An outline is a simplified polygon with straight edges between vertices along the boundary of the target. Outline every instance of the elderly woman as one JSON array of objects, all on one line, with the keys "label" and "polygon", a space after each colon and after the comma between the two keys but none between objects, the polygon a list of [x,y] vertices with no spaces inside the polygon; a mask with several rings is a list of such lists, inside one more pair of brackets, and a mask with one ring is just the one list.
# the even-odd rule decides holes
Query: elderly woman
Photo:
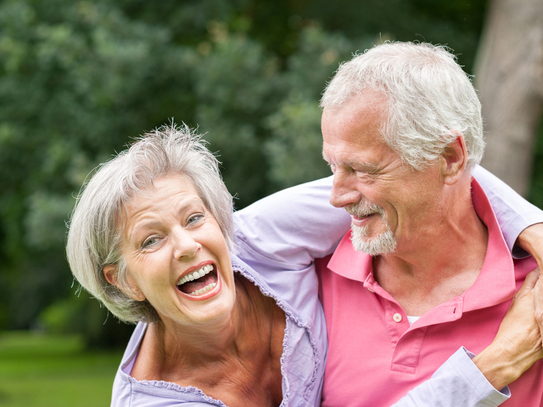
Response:
[{"label": "elderly woman", "polygon": [[[289,274],[258,273],[230,252],[233,246],[232,199],[221,179],[216,159],[205,147],[202,141],[187,128],[179,129],[172,125],[147,134],[125,151],[99,168],[78,199],[71,221],[67,247],[68,260],[74,275],[83,287],[102,302],[120,320],[137,325],[118,370],[113,389],[112,406],[228,405],[235,406],[315,406],[319,404],[327,343],[324,317],[317,296],[317,279],[312,272],[293,272]],[[439,390],[454,383],[455,390],[473,394],[473,405],[496,396],[488,383],[474,385],[459,377],[446,365],[433,378],[415,390],[412,394],[420,394],[431,404],[434,399],[446,405],[455,405],[455,396]],[[414,401],[412,397],[399,401],[398,406],[409,406]],[[516,301],[526,309],[532,301]],[[329,241],[329,252],[337,242]],[[509,325],[520,318],[509,318]],[[459,375],[469,377],[468,371]]]}]

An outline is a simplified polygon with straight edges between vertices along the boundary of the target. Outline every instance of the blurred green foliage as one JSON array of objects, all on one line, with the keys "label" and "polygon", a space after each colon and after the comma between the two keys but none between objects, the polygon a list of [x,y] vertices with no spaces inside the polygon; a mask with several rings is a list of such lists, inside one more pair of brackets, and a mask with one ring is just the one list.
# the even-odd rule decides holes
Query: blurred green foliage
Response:
[{"label": "blurred green foliage", "polygon": [[64,256],[65,226],[76,195],[88,172],[125,146],[131,138],[173,119],[199,129],[222,160],[224,178],[239,208],[278,189],[329,174],[321,158],[319,95],[340,61],[385,39],[429,41],[444,44],[461,52],[458,59],[470,73],[485,12],[485,0],[393,0],[386,2],[351,0],[190,0],[176,1],[112,0],[90,1],[56,0],[1,0],[0,5],[0,253],[0,329],[39,327],[56,332],[75,331],[84,333],[89,345],[125,344],[127,327],[117,322],[85,294],[79,298]]}]

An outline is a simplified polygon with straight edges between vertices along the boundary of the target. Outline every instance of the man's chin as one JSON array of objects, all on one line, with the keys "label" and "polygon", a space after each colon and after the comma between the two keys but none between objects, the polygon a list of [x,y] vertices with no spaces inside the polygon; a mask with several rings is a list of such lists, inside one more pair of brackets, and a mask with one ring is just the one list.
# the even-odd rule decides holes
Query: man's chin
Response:
[{"label": "man's chin", "polygon": [[367,237],[367,228],[362,227],[362,228],[352,225],[351,236],[351,241],[355,250],[365,253],[371,256],[375,256],[389,254],[394,252],[396,248],[396,241],[391,230],[389,229],[375,237],[371,238]]}]

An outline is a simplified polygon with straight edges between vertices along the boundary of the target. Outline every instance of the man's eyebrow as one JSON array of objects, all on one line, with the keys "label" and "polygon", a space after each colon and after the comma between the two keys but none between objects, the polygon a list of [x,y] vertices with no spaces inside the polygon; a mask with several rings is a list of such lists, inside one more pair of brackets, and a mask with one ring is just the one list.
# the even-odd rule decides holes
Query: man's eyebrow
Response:
[{"label": "man's eyebrow", "polygon": [[324,160],[325,161],[329,164],[330,164],[330,161],[326,155],[324,149],[322,151],[322,157]]},{"label": "man's eyebrow", "polygon": [[375,164],[353,160],[345,160],[343,161],[337,162],[334,164],[344,167],[348,167],[356,171],[357,170],[366,172],[370,174],[374,174],[379,172],[381,170],[381,166]]},{"label": "man's eyebrow", "polygon": [[327,156],[323,148],[322,153],[323,158],[329,165],[333,165],[332,164],[351,168],[357,170],[362,170],[372,174],[378,173],[381,169],[380,165],[370,163],[353,160],[348,159],[343,161],[339,161],[332,162]]},{"label": "man's eyebrow", "polygon": [[365,170],[369,172],[375,172],[379,171],[381,167],[378,165],[370,163],[357,161],[355,160],[347,160],[342,163],[342,164],[350,167],[354,169],[361,169]]}]

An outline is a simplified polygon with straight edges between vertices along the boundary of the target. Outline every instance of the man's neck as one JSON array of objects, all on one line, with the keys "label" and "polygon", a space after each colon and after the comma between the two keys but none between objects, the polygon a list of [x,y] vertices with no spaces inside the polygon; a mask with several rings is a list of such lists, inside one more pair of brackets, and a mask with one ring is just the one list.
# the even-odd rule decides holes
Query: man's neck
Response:
[{"label": "man's neck", "polygon": [[472,203],[469,185],[461,190],[451,190],[444,200],[447,204],[438,209],[427,225],[411,238],[398,242],[397,251],[389,255],[377,256],[373,259],[374,275],[379,284],[398,301],[408,315],[419,316],[440,304],[462,294],[475,282],[484,262],[488,241],[488,230],[477,215]]}]

